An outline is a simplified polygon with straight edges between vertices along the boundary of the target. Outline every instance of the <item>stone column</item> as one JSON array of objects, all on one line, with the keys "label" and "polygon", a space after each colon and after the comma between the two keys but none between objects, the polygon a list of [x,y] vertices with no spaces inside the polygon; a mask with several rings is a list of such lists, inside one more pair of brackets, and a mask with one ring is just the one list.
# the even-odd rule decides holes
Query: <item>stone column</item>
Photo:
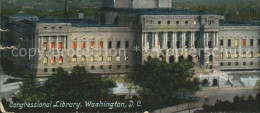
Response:
[{"label": "stone column", "polygon": [[186,33],[185,32],[181,33],[183,34],[183,47],[185,47],[186,39]]},{"label": "stone column", "polygon": [[147,33],[145,31],[144,36],[144,41],[145,43],[144,48],[147,49]]},{"label": "stone column", "polygon": [[209,33],[207,33],[206,38],[206,44],[208,48],[209,35]]},{"label": "stone column", "polygon": [[165,32],[165,48],[167,48],[168,35],[168,32]]},{"label": "stone column", "polygon": [[219,42],[218,31],[216,34],[216,47],[220,46],[219,45]]},{"label": "stone column", "polygon": [[[43,50],[43,44],[44,42],[43,37],[39,37],[40,39],[38,40],[41,40],[41,43],[37,44],[40,45],[41,50]],[[47,45],[46,44],[46,46],[47,46]]]},{"label": "stone column", "polygon": [[216,47],[216,33],[214,31],[213,36],[213,48]]},{"label": "stone column", "polygon": [[152,32],[152,37],[151,35],[152,39],[152,50],[155,46],[155,41],[154,32]]},{"label": "stone column", "polygon": [[56,36],[56,49],[58,49],[58,46],[59,38],[60,37]]},{"label": "stone column", "polygon": [[173,32],[172,37],[172,43],[171,41],[172,45],[172,48],[176,47],[175,46],[175,32]]},{"label": "stone column", "polygon": [[50,48],[48,49],[51,50],[51,39],[49,35],[49,44],[46,46],[50,46],[46,48]]},{"label": "stone column", "polygon": [[191,43],[192,43],[192,46],[195,46],[195,32],[193,32],[192,35],[193,38],[191,39],[193,39]]},{"label": "stone column", "polygon": [[159,36],[158,32],[155,32],[155,48],[158,49],[159,48],[158,45],[158,34]]}]

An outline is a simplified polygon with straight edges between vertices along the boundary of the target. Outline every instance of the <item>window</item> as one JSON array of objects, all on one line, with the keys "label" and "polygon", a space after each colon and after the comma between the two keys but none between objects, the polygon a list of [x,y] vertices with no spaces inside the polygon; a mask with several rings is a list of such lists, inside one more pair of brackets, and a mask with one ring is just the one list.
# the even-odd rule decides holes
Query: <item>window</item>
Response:
[{"label": "window", "polygon": [[95,70],[95,67],[93,66],[91,66],[91,70]]},{"label": "window", "polygon": [[112,61],[112,57],[110,56],[108,56],[108,60],[109,62]]},{"label": "window", "polygon": [[235,62],[235,65],[238,66],[238,62]]},{"label": "window", "polygon": [[73,62],[77,62],[77,56],[75,54],[72,59]]},{"label": "window", "polygon": [[116,58],[116,61],[120,61],[120,57],[119,54]]},{"label": "window", "polygon": [[260,46],[260,39],[258,39],[258,46]]},{"label": "window", "polygon": [[117,65],[117,69],[120,69],[122,67],[119,65]]},{"label": "window", "polygon": [[185,21],[185,24],[188,24],[188,21]]},{"label": "window", "polygon": [[220,66],[223,66],[223,62],[220,62]]},{"label": "window", "polygon": [[125,61],[129,61],[129,58],[127,54],[125,57]]},{"label": "window", "polygon": [[220,53],[219,58],[222,59],[223,59],[223,53],[224,52]]},{"label": "window", "polygon": [[94,48],[95,46],[95,42],[93,41],[91,41],[91,48]]},{"label": "window", "polygon": [[236,58],[238,58],[239,54],[240,53],[236,52],[235,57]]},{"label": "window", "polygon": [[48,68],[44,68],[44,72],[48,72]]},{"label": "window", "polygon": [[231,46],[231,40],[228,40],[228,46]]},{"label": "window", "polygon": [[246,46],[246,39],[242,39],[242,46]]},{"label": "window", "polygon": [[102,48],[103,48],[103,41],[100,41],[99,43],[99,47]]},{"label": "window", "polygon": [[250,62],[250,65],[253,65],[253,62]]},{"label": "window", "polygon": [[176,21],[176,24],[179,24],[179,21]]},{"label": "window", "polygon": [[246,62],[243,62],[243,65],[246,65]]},{"label": "window", "polygon": [[231,58],[231,56],[230,52],[228,52],[227,57],[230,58]]},{"label": "window", "polygon": [[125,48],[129,48],[129,41],[126,41],[125,44]]},{"label": "window", "polygon": [[170,24],[170,20],[169,21],[168,19],[167,24]]},{"label": "window", "polygon": [[44,30],[47,30],[47,27],[44,27]]},{"label": "window", "polygon": [[128,69],[129,67],[129,65],[127,65],[126,64],[125,69]]},{"label": "window", "polygon": [[99,61],[102,62],[103,60],[103,56],[99,56]]},{"label": "window", "polygon": [[63,57],[61,55],[59,58],[59,63],[62,64],[63,62]]},{"label": "window", "polygon": [[213,55],[210,55],[209,57],[209,61],[212,62],[213,60]]},{"label": "window", "polygon": [[55,72],[56,69],[54,68],[52,68],[52,72]]},{"label": "window", "polygon": [[48,63],[48,58],[46,57],[43,59],[43,63],[46,64]]},{"label": "window", "polygon": [[47,50],[47,42],[44,42],[43,45],[43,49],[46,50]]},{"label": "window", "polygon": [[120,48],[120,41],[117,41],[117,48]]},{"label": "window", "polygon": [[152,20],[146,20],[146,24],[151,24],[152,22]]},{"label": "window", "polygon": [[197,21],[194,21],[194,25],[198,24],[197,23]]},{"label": "window", "polygon": [[246,52],[243,52],[242,57],[245,58],[246,58]]},{"label": "window", "polygon": [[51,61],[52,64],[55,64],[56,60],[56,58],[54,56]]},{"label": "window", "polygon": [[198,48],[198,43],[199,42],[195,41],[195,48]]},{"label": "window", "polygon": [[62,30],[62,27],[59,27],[59,30]]},{"label": "window", "polygon": [[188,47],[189,41],[185,41],[185,46]]},{"label": "window", "polygon": [[112,65],[109,65],[109,69],[112,69]]},{"label": "window", "polygon": [[250,39],[250,46],[253,46],[253,39]]},{"label": "window", "polygon": [[94,56],[91,56],[90,59],[91,62],[94,62],[95,58],[94,60]]},{"label": "window", "polygon": [[112,48],[112,41],[109,41],[108,44],[108,48]]},{"label": "window", "polygon": [[62,44],[63,46],[62,42],[59,42],[58,47],[59,50],[63,49],[62,48]]},{"label": "window", "polygon": [[231,66],[231,62],[228,62],[228,66]]},{"label": "window", "polygon": [[235,39],[235,47],[239,46],[238,45],[238,39]]},{"label": "window", "polygon": [[84,41],[82,41],[82,49],[85,49],[86,47],[86,42]]},{"label": "window", "polygon": [[85,62],[86,61],[86,57],[83,55],[81,59],[82,62]]},{"label": "window", "polygon": [[55,46],[55,42],[51,42],[51,50],[54,50]]},{"label": "window", "polygon": [[76,49],[77,47],[77,42],[75,40],[73,43],[73,49]]},{"label": "window", "polygon": [[210,25],[214,23],[214,20],[210,20],[209,19],[208,24],[210,24]]},{"label": "window", "polygon": [[101,65],[100,68],[100,70],[103,70],[103,65]]},{"label": "window", "polygon": [[253,58],[253,52],[251,51],[250,53],[250,57]]},{"label": "window", "polygon": [[211,48],[212,48],[212,45],[211,41],[208,41],[208,47]]},{"label": "window", "polygon": [[158,21],[158,24],[161,24],[161,21]]},{"label": "window", "polygon": [[56,29],[54,28],[56,27],[51,27],[52,30]]},{"label": "window", "polygon": [[220,46],[223,46],[223,40],[220,40]]}]

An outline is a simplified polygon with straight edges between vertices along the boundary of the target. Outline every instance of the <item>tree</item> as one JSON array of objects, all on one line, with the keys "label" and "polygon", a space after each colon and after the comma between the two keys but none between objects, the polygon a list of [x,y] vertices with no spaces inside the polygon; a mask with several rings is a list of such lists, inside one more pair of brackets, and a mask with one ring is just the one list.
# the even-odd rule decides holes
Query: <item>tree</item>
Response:
[{"label": "tree", "polygon": [[138,68],[134,69],[134,71],[128,75],[128,79],[130,79],[136,85],[140,86],[141,90],[139,91],[140,95],[146,98],[149,97],[153,98],[152,100],[156,99],[160,99],[158,101],[166,100],[170,100],[174,95],[178,94],[182,94],[186,92],[190,92],[192,93],[199,89],[199,81],[195,78],[193,78],[194,71],[190,69],[193,67],[193,63],[186,60],[183,60],[178,63],[172,64],[170,64],[164,61],[160,61],[157,59],[150,59],[150,60],[143,62],[145,63]]}]

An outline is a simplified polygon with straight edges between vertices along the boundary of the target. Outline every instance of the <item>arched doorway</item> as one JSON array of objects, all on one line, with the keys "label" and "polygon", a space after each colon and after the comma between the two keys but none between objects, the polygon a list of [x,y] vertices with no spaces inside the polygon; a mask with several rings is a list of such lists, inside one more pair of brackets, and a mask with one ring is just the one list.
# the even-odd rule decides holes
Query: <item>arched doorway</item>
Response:
[{"label": "arched doorway", "polygon": [[204,79],[201,84],[203,86],[208,86],[209,84],[208,80],[206,79]]},{"label": "arched doorway", "polygon": [[118,24],[118,15],[114,20],[113,24],[114,22],[114,24]]},{"label": "arched doorway", "polygon": [[100,22],[101,24],[105,24],[105,17],[103,13],[100,15]]},{"label": "arched doorway", "polygon": [[193,62],[193,57],[190,55],[188,55],[188,61]]},{"label": "arched doorway", "polygon": [[218,84],[219,84],[217,79],[213,79],[213,82],[212,86],[218,86]]},{"label": "arched doorway", "polygon": [[150,55],[149,57],[148,55],[147,60],[148,61],[152,59]]},{"label": "arched doorway", "polygon": [[170,56],[172,57],[169,57],[169,63],[172,64],[173,64],[175,59],[174,56]]},{"label": "arched doorway", "polygon": [[179,62],[180,61],[184,60],[184,57],[183,56],[179,56],[178,60],[179,58]]}]

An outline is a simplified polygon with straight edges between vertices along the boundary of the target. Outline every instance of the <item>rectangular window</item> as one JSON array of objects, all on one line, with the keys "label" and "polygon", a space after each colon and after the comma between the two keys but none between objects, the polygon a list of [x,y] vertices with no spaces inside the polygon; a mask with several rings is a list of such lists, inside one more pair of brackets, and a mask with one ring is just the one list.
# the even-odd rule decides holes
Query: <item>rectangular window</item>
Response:
[{"label": "rectangular window", "polygon": [[48,68],[44,68],[44,72],[48,72]]},{"label": "rectangular window", "polygon": [[110,56],[108,56],[108,61],[111,62],[112,61],[112,57]]},{"label": "rectangular window", "polygon": [[63,49],[62,48],[62,44],[63,46],[62,42],[59,42],[58,47],[59,50]]},{"label": "rectangular window", "polygon": [[44,27],[44,30],[47,30],[47,27]]},{"label": "rectangular window", "polygon": [[77,47],[77,42],[75,40],[73,43],[73,49],[76,49]]},{"label": "rectangular window", "polygon": [[228,46],[231,46],[231,40],[228,40]]},{"label": "rectangular window", "polygon": [[220,53],[219,57],[221,58],[219,59],[223,59],[223,53]]},{"label": "rectangular window", "polygon": [[103,61],[103,57],[101,56],[99,56],[99,61],[102,62]]},{"label": "rectangular window", "polygon": [[101,48],[103,48],[103,41],[100,41],[99,46]]},{"label": "rectangular window", "polygon": [[117,48],[120,48],[120,41],[117,41]]},{"label": "rectangular window", "polygon": [[129,67],[129,65],[127,65],[126,64],[125,69],[128,69]]},{"label": "rectangular window", "polygon": [[95,42],[93,41],[91,41],[91,48],[94,48],[95,46]]},{"label": "rectangular window", "polygon": [[84,41],[82,41],[82,49],[85,49],[86,45],[86,42]]},{"label": "rectangular window", "polygon": [[152,22],[152,20],[146,20],[146,24],[151,24]]},{"label": "rectangular window", "polygon": [[95,70],[95,67],[93,66],[91,66],[91,70]]},{"label": "rectangular window", "polygon": [[120,56],[117,56],[116,59],[116,61],[120,61]]},{"label": "rectangular window", "polygon": [[250,65],[253,65],[253,62],[250,62]]},{"label": "rectangular window", "polygon": [[176,24],[179,24],[179,21],[176,21]]},{"label": "rectangular window", "polygon": [[223,40],[220,40],[220,46],[223,46]]},{"label": "rectangular window", "polygon": [[220,66],[223,66],[223,62],[220,62]]},{"label": "rectangular window", "polygon": [[94,56],[91,56],[90,61],[93,62],[94,62]]},{"label": "rectangular window", "polygon": [[246,65],[246,62],[243,62],[243,65]]},{"label": "rectangular window", "polygon": [[54,50],[55,46],[55,42],[51,42],[51,50]]},{"label": "rectangular window", "polygon": [[44,42],[43,45],[43,49],[46,50],[47,50],[47,42]]},{"label": "rectangular window", "polygon": [[246,46],[246,39],[243,39],[242,42],[242,46]]},{"label": "rectangular window", "polygon": [[250,46],[253,46],[253,39],[250,39]]},{"label": "rectangular window", "polygon": [[125,48],[129,48],[129,41],[126,41],[125,44]]},{"label": "rectangular window", "polygon": [[112,65],[109,65],[109,69],[112,69]]},{"label": "rectangular window", "polygon": [[103,70],[103,65],[101,65],[100,68],[100,70]]},{"label": "rectangular window", "polygon": [[239,46],[238,45],[238,39],[236,39],[235,42],[235,47]]},{"label": "rectangular window", "polygon": [[117,65],[117,69],[120,69],[122,67],[119,65]]},{"label": "rectangular window", "polygon": [[228,62],[228,66],[231,66],[231,62]]},{"label": "rectangular window", "polygon": [[112,41],[109,41],[108,44],[108,48],[112,48]]},{"label": "rectangular window", "polygon": [[238,66],[238,62],[236,62],[235,65]]}]

